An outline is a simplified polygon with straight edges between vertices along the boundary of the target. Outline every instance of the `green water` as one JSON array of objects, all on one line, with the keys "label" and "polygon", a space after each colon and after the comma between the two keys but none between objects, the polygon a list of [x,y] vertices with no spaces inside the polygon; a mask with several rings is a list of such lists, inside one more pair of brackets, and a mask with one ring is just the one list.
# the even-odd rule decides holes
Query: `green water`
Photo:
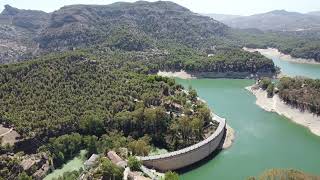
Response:
[{"label": "green water", "polygon": [[232,147],[219,153],[215,158],[195,169],[181,175],[181,180],[192,180],[197,179],[209,180],[213,179],[222,180],[244,179],[249,176],[255,176],[267,169],[272,168],[293,168],[320,175],[320,137],[314,135],[305,128],[292,122],[284,117],[278,115],[274,113],[267,112],[255,105],[255,97],[243,88],[254,83],[252,80],[211,79],[206,79],[184,80],[177,79],[177,81],[187,87],[191,85],[197,90],[200,97],[206,100],[213,111],[219,115],[226,118],[228,123],[236,132],[236,138]]},{"label": "green water", "polygon": [[292,76],[303,76],[311,78],[315,78],[320,79],[320,64],[304,64],[298,63],[282,60],[282,59],[278,57],[274,57],[261,52],[264,55],[269,58],[273,59],[275,65],[281,68],[281,72],[287,75]]},{"label": "green water", "polygon": [[58,177],[63,175],[63,173],[67,172],[71,172],[75,170],[80,170],[80,168],[84,168],[85,156],[87,152],[85,150],[81,150],[79,155],[77,156],[73,159],[69,161],[65,164],[62,167],[62,168],[54,170],[53,172],[47,175],[44,179],[45,180],[52,180],[54,178],[58,178]]}]

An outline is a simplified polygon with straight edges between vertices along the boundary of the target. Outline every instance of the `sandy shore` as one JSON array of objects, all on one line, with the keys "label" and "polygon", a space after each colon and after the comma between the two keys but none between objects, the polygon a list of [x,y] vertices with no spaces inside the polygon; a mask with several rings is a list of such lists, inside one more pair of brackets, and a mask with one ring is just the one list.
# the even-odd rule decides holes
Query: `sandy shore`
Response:
[{"label": "sandy shore", "polygon": [[286,54],[285,54],[281,52],[277,49],[273,48],[261,49],[253,49],[244,47],[243,49],[247,51],[252,52],[258,51],[259,52],[263,55],[269,58],[277,57],[278,58],[287,61],[295,63],[306,64],[320,64],[320,62],[317,62],[313,59],[295,58],[290,55]]},{"label": "sandy shore", "polygon": [[226,137],[223,144],[222,148],[225,149],[230,148],[232,145],[234,141],[235,137],[235,133],[234,129],[232,129],[227,123],[226,128]]},{"label": "sandy shore", "polygon": [[320,136],[320,116],[317,116],[312,113],[306,111],[302,112],[298,109],[292,107],[286,104],[280,99],[278,95],[274,95],[273,99],[267,97],[267,92],[262,90],[263,89],[254,90],[253,91],[252,86],[246,87],[246,89],[253,93],[256,97],[257,98],[256,103],[259,106],[265,110],[271,112],[275,112],[286,117],[296,123],[302,125],[306,127],[313,133],[319,136]]},{"label": "sandy shore", "polygon": [[195,77],[190,74],[189,74],[183,70],[179,71],[181,72],[174,72],[160,71],[156,74],[158,75],[168,77],[174,77],[184,79],[195,79]]}]

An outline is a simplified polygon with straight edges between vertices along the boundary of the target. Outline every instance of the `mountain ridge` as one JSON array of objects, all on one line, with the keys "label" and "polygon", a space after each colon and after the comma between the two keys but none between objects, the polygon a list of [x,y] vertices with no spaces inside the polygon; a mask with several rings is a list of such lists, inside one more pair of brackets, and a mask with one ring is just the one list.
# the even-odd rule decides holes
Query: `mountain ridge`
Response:
[{"label": "mountain ridge", "polygon": [[[6,34],[11,37],[12,45],[8,49],[4,49],[0,55],[5,62],[9,62],[16,54],[32,54],[38,54],[42,52],[58,51],[62,51],[70,49],[87,47],[97,44],[104,44],[108,39],[117,35],[117,29],[125,29],[128,34],[135,35],[140,34],[149,39],[156,41],[168,41],[180,43],[192,47],[197,47],[208,42],[206,39],[211,39],[223,37],[229,29],[229,27],[211,18],[199,15],[173,2],[163,1],[153,2],[139,1],[134,3],[126,3],[120,2],[109,5],[75,5],[65,6],[58,10],[51,13],[47,13],[39,11],[25,10],[21,10],[9,6],[0,14],[0,26],[4,28],[2,31],[0,27],[0,34]],[[0,45],[4,43],[5,35],[0,38]],[[11,28],[13,32],[11,33],[5,28]],[[10,57],[3,57],[5,53]],[[13,34],[15,31],[18,35]]]},{"label": "mountain ridge", "polygon": [[318,12],[310,13],[305,13],[307,14],[296,12],[291,12],[284,10],[275,10],[264,13],[261,13],[248,16],[232,17],[233,16],[223,15],[230,18],[222,19],[220,21],[231,27],[235,28],[246,29],[255,28],[266,31],[268,30],[281,31],[290,31],[313,30],[320,30],[320,17],[316,15]]}]

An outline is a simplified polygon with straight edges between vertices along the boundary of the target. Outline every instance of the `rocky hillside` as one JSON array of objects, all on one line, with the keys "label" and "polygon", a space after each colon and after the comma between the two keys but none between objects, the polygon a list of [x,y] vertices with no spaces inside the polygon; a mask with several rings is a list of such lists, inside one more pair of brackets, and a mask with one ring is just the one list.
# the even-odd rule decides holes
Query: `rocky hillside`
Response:
[{"label": "rocky hillside", "polygon": [[[64,51],[78,49],[97,48],[128,51],[156,51],[160,49],[165,51],[169,51],[178,47],[186,47],[198,51],[204,52],[208,55],[213,53],[217,50],[231,47],[241,48],[244,46],[277,47],[283,52],[298,57],[318,59],[318,38],[312,34],[307,36],[308,39],[297,34],[290,35],[290,47],[286,44],[287,40],[286,36],[269,34],[264,32],[252,33],[246,29],[244,33],[234,33],[233,29],[209,17],[197,14],[175,3],[166,1],[150,2],[139,1],[134,3],[125,3],[121,2],[108,5],[73,5],[64,7],[52,13],[46,13],[41,11],[23,10],[17,9],[7,5],[0,15],[0,63],[9,63],[21,61],[37,56],[55,51]],[[267,15],[262,17],[263,21],[270,21],[273,19]],[[287,14],[282,11],[276,11],[272,14]],[[286,23],[278,22],[273,22],[280,26]],[[259,19],[259,25],[267,24],[269,23],[260,23]],[[276,27],[276,25],[271,25],[268,27]],[[292,13],[296,16],[299,13]],[[305,19],[300,23],[304,23]]]},{"label": "rocky hillside", "polygon": [[244,16],[236,18],[228,19],[221,21],[224,23],[234,28],[239,28],[243,29],[252,28],[256,28],[262,30],[288,31],[314,30],[320,30],[320,17],[313,14],[305,14],[294,12],[290,12],[283,10],[276,10],[270,12],[248,16]]},{"label": "rocky hillside", "polygon": [[220,14],[213,13],[209,13],[207,14],[202,14],[204,15],[212,18],[221,22],[227,21],[230,20],[241,17],[244,17],[240,15],[236,15]]},{"label": "rocky hillside", "polygon": [[[208,17],[198,15],[185,8],[174,3],[161,1],[152,3],[140,1],[135,3],[116,3],[109,5],[102,6],[88,5],[74,5],[64,7],[50,14],[39,11],[20,10],[7,5],[0,16],[0,31],[1,35],[0,40],[0,51],[1,63],[5,63],[12,62],[13,59],[20,60],[31,55],[54,50],[64,50],[87,47],[97,44],[104,44],[124,48],[127,50],[142,50],[154,47],[157,44],[169,41],[173,43],[178,43],[193,47],[198,47],[203,44],[207,44],[208,40],[213,40],[223,38],[229,28],[225,25]],[[122,47],[120,42],[133,42]]]},{"label": "rocky hillside", "polygon": [[34,53],[37,49],[37,43],[33,40],[41,30],[47,25],[50,18],[49,14],[41,11],[21,10],[12,7],[6,4],[4,11],[0,15],[0,63],[6,63],[10,62],[19,61],[28,57]]},{"label": "rocky hillside", "polygon": [[312,15],[320,16],[320,11],[312,11],[314,12],[310,12],[307,14]]}]

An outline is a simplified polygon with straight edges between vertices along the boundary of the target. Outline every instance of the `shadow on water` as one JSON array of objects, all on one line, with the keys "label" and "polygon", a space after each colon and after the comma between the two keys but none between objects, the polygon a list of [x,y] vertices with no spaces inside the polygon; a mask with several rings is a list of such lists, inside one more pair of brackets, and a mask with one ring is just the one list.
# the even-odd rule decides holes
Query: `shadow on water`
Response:
[{"label": "shadow on water", "polygon": [[208,162],[214,159],[223,149],[222,149],[226,136],[227,132],[226,134],[226,129],[223,131],[225,131],[223,136],[217,149],[210,154],[210,155],[203,159],[195,163],[180,169],[176,170],[175,172],[176,172],[181,175],[182,174],[183,174],[198,168],[204,165]]}]

